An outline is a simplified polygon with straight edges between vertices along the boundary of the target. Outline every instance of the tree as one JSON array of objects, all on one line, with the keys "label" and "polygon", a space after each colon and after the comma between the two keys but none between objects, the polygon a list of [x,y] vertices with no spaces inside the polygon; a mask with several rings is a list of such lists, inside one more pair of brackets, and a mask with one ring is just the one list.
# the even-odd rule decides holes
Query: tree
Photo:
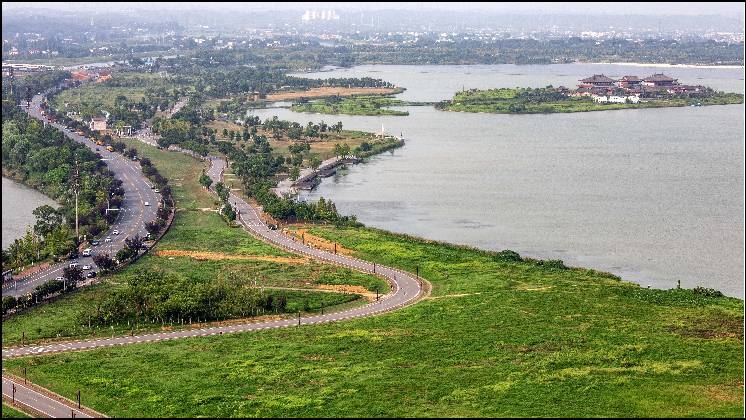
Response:
[{"label": "tree", "polygon": [[204,187],[208,190],[213,181],[212,180],[203,170],[202,174],[199,179],[199,183]]},{"label": "tree", "polygon": [[92,258],[94,262],[101,270],[106,271],[111,270],[115,265],[114,261],[111,258],[107,252],[102,254],[94,254]]},{"label": "tree", "polygon": [[116,255],[116,260],[121,263],[126,261],[132,258],[136,255],[136,252],[126,245],[125,247],[119,250]]},{"label": "tree", "polygon": [[155,221],[145,222],[145,227],[148,233],[154,235],[158,233],[159,232],[162,225],[162,224],[158,222],[162,219],[156,219]]},{"label": "tree", "polygon": [[34,209],[33,213],[37,220],[34,226],[34,232],[42,237],[45,237],[55,229],[62,225],[64,220],[62,214],[58,213],[56,209],[48,205],[43,205]]},{"label": "tree", "polygon": [[72,249],[75,245],[73,238],[74,235],[68,226],[59,226],[47,235],[44,242],[46,252],[53,256],[60,256],[65,254]]},{"label": "tree", "polygon": [[338,157],[342,157],[343,153],[343,147],[338,143],[337,142],[334,146],[333,150],[334,156]]},{"label": "tree", "polygon": [[112,148],[113,146],[114,150],[121,153],[122,152],[126,149],[126,144],[120,141],[112,143]]},{"label": "tree", "polygon": [[83,280],[83,272],[81,268],[77,266],[72,267],[65,267],[63,270],[63,277],[65,278],[65,282],[67,286],[72,288],[76,287],[79,281]]},{"label": "tree", "polygon": [[311,167],[314,171],[315,172],[321,164],[322,162],[320,158],[316,155],[314,155],[316,154],[312,155],[309,161],[309,163]]},{"label": "tree", "polygon": [[229,189],[225,187],[223,183],[222,182],[218,182],[215,186],[215,190],[221,201],[226,202],[228,201],[229,193]]},{"label": "tree", "polygon": [[300,174],[300,168],[297,166],[293,166],[290,172],[290,178],[292,181],[296,181],[299,178]]},{"label": "tree", "polygon": [[5,314],[11,309],[15,308],[17,304],[17,300],[14,296],[6,295],[8,296],[3,296],[2,301],[2,308],[3,314]]},{"label": "tree", "polygon": [[137,234],[131,238],[125,238],[125,245],[126,247],[131,249],[136,255],[138,251],[144,248],[143,239]]}]

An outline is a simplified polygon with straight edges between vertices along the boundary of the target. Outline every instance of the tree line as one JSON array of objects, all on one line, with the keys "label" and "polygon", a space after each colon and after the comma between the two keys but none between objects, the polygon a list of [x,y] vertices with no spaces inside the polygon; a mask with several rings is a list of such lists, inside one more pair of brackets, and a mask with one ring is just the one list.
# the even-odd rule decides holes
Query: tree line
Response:
[{"label": "tree line", "polygon": [[[106,230],[116,217],[115,213],[107,212],[107,208],[119,206],[123,200],[124,189],[98,155],[85,146],[67,138],[57,129],[28,116],[9,101],[3,100],[3,112],[2,159],[4,172],[41,192],[61,204],[57,209],[47,205],[35,209],[36,223],[21,239],[17,239],[7,250],[3,250],[3,267],[15,269],[50,258],[56,259],[75,249],[83,237],[91,238]],[[77,190],[78,196],[79,227],[81,238],[75,238],[75,194]]]}]

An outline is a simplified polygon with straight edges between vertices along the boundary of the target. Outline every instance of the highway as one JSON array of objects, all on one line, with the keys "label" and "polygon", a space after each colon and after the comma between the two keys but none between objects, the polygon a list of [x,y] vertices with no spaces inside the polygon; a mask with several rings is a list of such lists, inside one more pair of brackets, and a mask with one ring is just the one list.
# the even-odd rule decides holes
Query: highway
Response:
[{"label": "highway", "polygon": [[[430,287],[428,282],[405,271],[318,249],[303,244],[275,229],[270,229],[259,216],[261,210],[251,205],[231,192],[228,200],[238,209],[238,220],[247,231],[257,237],[292,252],[360,271],[374,274],[387,279],[391,285],[390,292],[376,300],[359,307],[336,312],[295,317],[277,320],[184,330],[53,343],[38,345],[2,348],[2,360],[13,358],[135,344],[150,343],[175,339],[226,334],[327,323],[370,316],[397,309],[413,303],[429,293]],[[154,206],[146,207],[141,204],[145,199],[156,203],[154,193],[142,178],[138,166],[112,153],[104,152],[102,156],[125,185],[125,207],[132,210],[122,213],[116,224],[124,232],[111,242],[113,247],[121,247],[125,236],[136,233],[143,228],[142,221],[154,217]],[[16,380],[15,398],[37,411],[52,417],[84,417],[84,412],[75,412],[74,405],[60,397],[48,397],[51,393],[38,386],[36,390],[23,386]],[[214,182],[221,181],[227,164],[223,158],[209,156],[205,159],[211,164],[207,172]],[[7,398],[11,395],[13,384],[10,378],[3,375],[3,393]],[[84,144],[88,141],[62,128],[67,135]],[[46,275],[55,276],[51,267]],[[58,264],[58,269],[65,264]]]},{"label": "highway", "polygon": [[[2,359],[54,353],[85,350],[122,345],[145,343],[182,338],[215,335],[322,323],[345,320],[373,315],[405,306],[414,302],[425,294],[429,289],[428,283],[407,272],[358,259],[310,247],[297,241],[278,230],[271,229],[260,219],[258,210],[231,192],[230,200],[238,209],[240,222],[246,230],[258,237],[292,252],[324,261],[384,277],[391,283],[391,291],[377,300],[360,307],[343,311],[288,319],[215,327],[143,334],[135,336],[124,336],[16,347],[4,348],[2,352]],[[221,180],[227,163],[222,158],[208,157],[210,167],[207,174],[215,181]]]},{"label": "highway", "polygon": [[[123,182],[122,187],[125,192],[123,202],[115,223],[101,236],[100,245],[92,247],[92,255],[100,253],[107,253],[113,258],[118,250],[124,247],[125,238],[132,237],[136,234],[143,236],[147,235],[145,223],[156,219],[157,204],[160,200],[160,194],[151,189],[148,181],[142,173],[139,162],[133,162],[120,154],[108,151],[103,147],[97,146],[90,140],[77,134],[58,123],[50,123],[41,112],[40,105],[43,95],[34,96],[29,108],[22,107],[29,115],[55,127],[64,133],[68,137],[88,147],[93,151],[100,154],[102,159],[114,173],[116,178]],[[73,261],[62,261],[27,277],[15,279],[2,286],[2,295],[9,295],[18,296],[30,294],[35,287],[47,281],[63,275],[63,269]],[[93,270],[98,271],[91,257],[81,257],[76,260],[80,266],[91,265]],[[113,234],[113,230],[119,230],[118,236]],[[144,206],[145,201],[150,202],[150,206]],[[110,242],[106,242],[106,238],[111,238]]]}]

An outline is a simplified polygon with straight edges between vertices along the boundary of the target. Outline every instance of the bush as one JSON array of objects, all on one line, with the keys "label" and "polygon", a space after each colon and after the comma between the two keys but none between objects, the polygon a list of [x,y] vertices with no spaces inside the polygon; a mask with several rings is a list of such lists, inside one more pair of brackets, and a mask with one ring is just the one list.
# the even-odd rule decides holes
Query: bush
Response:
[{"label": "bush", "polygon": [[17,303],[16,297],[12,296],[4,296],[2,300],[2,306],[3,314],[5,314],[11,309],[15,308]]},{"label": "bush", "polygon": [[523,261],[523,260],[517,252],[510,250],[505,250],[498,252],[496,255],[496,259],[500,261],[505,261],[518,262]]},{"label": "bush", "polygon": [[538,260],[537,263],[538,266],[557,269],[568,269],[568,267],[564,265],[564,261],[557,259],[552,259],[548,260]]},{"label": "bush", "polygon": [[693,289],[692,289],[695,294],[701,295],[707,297],[724,297],[723,293],[715,289],[710,288],[706,288],[699,286],[698,286]]}]

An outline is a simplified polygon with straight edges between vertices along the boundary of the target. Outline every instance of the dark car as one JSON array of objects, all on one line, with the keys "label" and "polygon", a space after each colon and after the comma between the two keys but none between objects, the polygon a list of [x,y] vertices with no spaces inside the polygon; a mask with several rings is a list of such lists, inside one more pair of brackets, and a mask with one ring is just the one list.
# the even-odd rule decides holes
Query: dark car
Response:
[{"label": "dark car", "polygon": [[86,274],[87,279],[88,278],[92,278],[96,277],[96,273],[95,271],[91,271]]},{"label": "dark car", "polygon": [[79,256],[77,252],[72,252],[66,257],[70,260],[73,260],[78,258]]},{"label": "dark car", "polygon": [[91,240],[91,245],[94,246],[100,245],[98,244],[101,243],[97,240],[93,240],[92,242]]}]

